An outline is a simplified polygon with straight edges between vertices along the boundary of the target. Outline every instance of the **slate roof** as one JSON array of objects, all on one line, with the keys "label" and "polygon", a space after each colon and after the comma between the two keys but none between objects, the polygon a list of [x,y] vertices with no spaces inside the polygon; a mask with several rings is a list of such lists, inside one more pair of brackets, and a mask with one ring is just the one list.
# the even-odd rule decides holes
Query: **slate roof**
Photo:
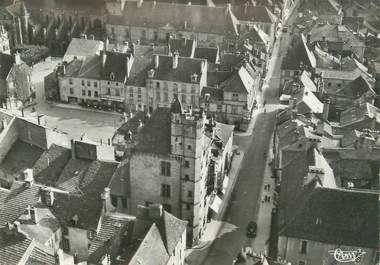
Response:
[{"label": "slate roof", "polygon": [[254,84],[254,80],[250,74],[245,67],[241,67],[238,72],[228,79],[221,84],[221,89],[224,91],[248,94],[252,89],[253,91]]},{"label": "slate roof", "polygon": [[130,130],[134,136],[135,135],[138,133],[138,128],[140,124],[140,120],[144,125],[146,123],[149,118],[148,119],[147,113],[142,111],[139,111],[135,113],[132,118],[129,118],[121,127],[117,129],[117,133],[125,135],[127,135]]},{"label": "slate roof", "polygon": [[238,33],[237,26],[238,22],[234,15],[224,7],[215,7],[175,4],[156,2],[143,2],[140,8],[138,7],[136,2],[126,2],[123,16],[110,16],[108,23],[112,25],[118,25],[139,26],[153,28],[159,28],[180,30],[185,31],[211,33],[221,35],[231,35],[236,36]]},{"label": "slate roof", "polygon": [[373,91],[372,86],[368,81],[368,80],[361,75],[344,87],[338,90],[337,91],[336,93],[343,96],[353,98],[358,98],[362,96],[364,94],[368,92],[374,97],[376,97],[376,93]]},{"label": "slate roof", "polygon": [[120,196],[129,197],[131,191],[130,186],[130,166],[129,161],[125,160],[123,160],[115,171],[114,175],[113,175],[109,186],[111,190],[111,194],[113,195]]},{"label": "slate roof", "polygon": [[85,175],[92,162],[91,160],[75,159],[71,158],[67,163],[64,168],[59,178],[55,184],[58,187],[68,191],[74,192],[77,188],[79,184],[80,179]]},{"label": "slate roof", "polygon": [[0,264],[13,265],[18,265],[21,260],[24,256],[26,251],[32,247],[33,247],[34,243],[23,235],[19,233],[15,234],[13,233],[9,234],[8,228],[0,228]]},{"label": "slate roof", "polygon": [[158,108],[152,113],[151,117],[144,126],[137,137],[137,144],[134,150],[137,152],[152,153],[163,154],[165,155],[170,154],[171,149],[170,145],[171,133],[171,114],[169,108]]},{"label": "slate roof", "polygon": [[230,71],[216,71],[214,72],[208,72],[207,75],[207,85],[213,87],[219,86],[223,83],[222,82],[234,75],[234,72]]},{"label": "slate roof", "polygon": [[238,20],[243,21],[248,21],[264,23],[274,23],[276,20],[276,18],[272,12],[265,6],[257,6],[249,5],[247,2],[246,4],[233,6],[232,10]]},{"label": "slate roof", "polygon": [[129,54],[114,52],[107,51],[106,61],[102,72],[102,79],[105,80],[111,80],[111,73],[115,74],[114,75],[114,80],[112,80],[112,81],[125,83],[124,82],[126,81],[126,77],[128,73],[128,70],[126,65],[127,59],[131,60],[132,59],[131,54]]},{"label": "slate roof", "polygon": [[191,74],[197,74],[198,76],[197,80],[201,79],[202,71],[202,62],[205,62],[205,60],[201,59],[181,57],[178,57],[178,63],[177,67],[173,70],[173,57],[171,56],[159,55],[159,64],[158,68],[153,67],[155,66],[154,57],[152,57],[152,63],[149,69],[154,69],[154,74],[153,79],[158,80],[171,81],[176,82],[191,83]]},{"label": "slate roof", "polygon": [[198,47],[196,48],[195,49],[194,58],[205,59],[209,62],[213,63],[217,63],[218,56],[219,50],[218,48],[208,47]]},{"label": "slate roof", "polygon": [[300,68],[300,64],[302,61],[304,65],[308,67],[312,67],[312,65],[308,56],[308,54],[305,47],[300,38],[296,37],[291,42],[295,44],[293,44],[286,54],[282,62],[281,68],[287,70],[299,70]]},{"label": "slate roof", "polygon": [[35,163],[33,167],[33,172],[35,180],[39,183],[46,184],[44,185],[54,186],[58,180],[65,166],[68,162],[71,156],[71,150],[54,144],[49,147],[49,150],[44,151],[40,157]]},{"label": "slate roof", "polygon": [[206,86],[202,88],[201,95],[203,97],[205,97],[206,94],[210,94],[210,99],[213,100],[219,101],[223,101],[223,90],[219,88]]},{"label": "slate roof", "polygon": [[14,62],[14,57],[11,55],[0,53],[0,78],[1,80],[5,80],[10,72],[13,66]]},{"label": "slate roof", "polygon": [[96,230],[102,209],[101,193],[103,192],[105,187],[109,185],[111,177],[116,169],[117,163],[100,162],[100,165],[96,171],[88,172],[79,180],[79,188],[77,192],[72,192],[68,194],[63,194],[59,193],[55,194],[56,199],[53,207],[51,207],[53,213],[55,214],[62,224],[70,224],[71,219],[76,215],[79,217],[77,227],[89,230]]},{"label": "slate roof", "polygon": [[70,62],[66,65],[66,71],[65,76],[80,77],[92,79],[100,79],[102,75],[101,58],[101,57],[97,55],[92,55],[94,56],[88,56],[84,59],[77,59]]},{"label": "slate roof", "polygon": [[233,136],[234,126],[217,122],[216,121],[216,125],[214,129],[215,131],[215,137],[216,137],[222,142],[222,146],[225,147],[227,143],[231,138]]},{"label": "slate roof", "polygon": [[53,253],[49,253],[45,251],[37,246],[36,245],[33,249],[33,250],[25,264],[26,265],[51,265],[56,264],[56,259],[54,254]]},{"label": "slate roof", "polygon": [[184,57],[189,57],[193,56],[193,52],[196,44],[194,40],[185,38],[179,39],[170,38],[169,41],[168,45],[170,49],[170,52],[173,53],[177,51],[179,52],[179,56]]},{"label": "slate roof", "polygon": [[[286,226],[280,232],[281,235],[331,244],[370,248],[376,248],[378,243],[378,225],[379,221],[378,208],[378,203],[379,195],[371,192],[324,188],[318,186],[304,191],[310,194],[304,194],[300,196],[298,201],[303,202],[299,205],[300,207],[291,223]],[[317,218],[322,222],[317,224]]]}]

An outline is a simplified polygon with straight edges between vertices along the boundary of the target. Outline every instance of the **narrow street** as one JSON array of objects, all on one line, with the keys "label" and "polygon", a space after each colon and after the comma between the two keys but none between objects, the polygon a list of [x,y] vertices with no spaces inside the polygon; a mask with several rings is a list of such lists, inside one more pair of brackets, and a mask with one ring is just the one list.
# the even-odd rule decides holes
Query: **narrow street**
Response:
[{"label": "narrow street", "polygon": [[[188,264],[219,265],[230,265],[242,246],[256,246],[254,239],[248,239],[246,235],[246,229],[248,222],[253,221],[257,222],[259,209],[262,199],[261,197],[264,178],[264,172],[271,173],[266,170],[268,160],[264,159],[264,153],[269,154],[269,147],[272,137],[275,125],[275,117],[278,106],[278,90],[280,85],[281,65],[282,60],[285,55],[290,43],[291,37],[289,33],[282,33],[280,38],[276,43],[272,54],[272,58],[268,65],[268,73],[264,85],[263,92],[263,99],[266,103],[266,114],[259,108],[253,130],[253,133],[249,136],[235,136],[235,144],[239,146],[245,153],[237,181],[234,188],[232,196],[223,219],[221,228],[218,236],[208,247],[193,253],[191,255],[207,256],[198,263],[191,263],[192,260],[198,260],[190,258]],[[297,12],[293,12],[286,24],[291,26],[296,16]],[[261,232],[268,235],[269,240],[269,231],[260,231],[260,226],[258,226],[258,234]],[[256,252],[264,251],[261,249]]]}]

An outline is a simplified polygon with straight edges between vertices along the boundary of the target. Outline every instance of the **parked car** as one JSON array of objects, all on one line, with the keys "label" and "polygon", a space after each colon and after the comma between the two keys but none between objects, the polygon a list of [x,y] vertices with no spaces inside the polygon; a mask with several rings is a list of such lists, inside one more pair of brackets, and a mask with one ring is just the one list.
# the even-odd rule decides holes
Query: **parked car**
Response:
[{"label": "parked car", "polygon": [[247,237],[252,238],[256,237],[257,229],[257,223],[253,221],[250,221],[247,226]]}]

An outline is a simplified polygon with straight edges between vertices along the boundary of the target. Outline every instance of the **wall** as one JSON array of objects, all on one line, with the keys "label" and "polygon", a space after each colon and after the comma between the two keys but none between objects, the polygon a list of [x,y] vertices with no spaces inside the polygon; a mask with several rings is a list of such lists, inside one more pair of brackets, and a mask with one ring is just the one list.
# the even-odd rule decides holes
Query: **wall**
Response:
[{"label": "wall", "polygon": [[[146,200],[153,203],[170,204],[171,206],[171,213],[180,218],[179,201],[180,197],[179,195],[180,177],[179,179],[180,171],[180,166],[178,161],[171,159],[167,156],[157,156],[146,154],[135,154],[131,157],[130,166],[130,188],[131,192],[130,205],[130,213],[137,213],[137,205],[145,205]],[[167,161],[171,163],[170,172],[170,176],[165,176],[161,175],[161,161]],[[170,198],[162,197],[161,194],[161,184],[169,184],[171,194]]]},{"label": "wall", "polygon": [[47,150],[48,146],[47,144],[46,129],[45,127],[41,126],[20,118],[17,119],[17,120],[19,135],[19,139],[25,142],[30,143],[45,150]]},{"label": "wall", "polygon": [[101,161],[115,161],[115,150],[114,146],[106,145],[97,145],[96,147],[97,159]]},{"label": "wall", "polygon": [[[291,263],[297,265],[299,261],[306,261],[305,264],[310,265],[332,264],[336,263],[333,256],[327,251],[334,250],[340,248],[343,250],[358,250],[360,248],[367,253],[362,256],[360,265],[371,265],[375,264],[375,255],[376,253],[374,249],[363,248],[361,247],[349,246],[333,244],[327,244],[319,242],[313,241],[307,241],[307,249],[306,254],[300,253],[301,243],[302,239],[291,238],[280,236],[279,239],[278,249],[279,251],[279,257],[286,260]],[[349,264],[355,264],[353,263],[346,263]]]},{"label": "wall", "polygon": [[46,133],[47,148],[48,148],[53,144],[68,148],[71,148],[70,137],[68,134],[60,132],[58,132],[48,128],[47,127],[45,131]]},{"label": "wall", "polygon": [[87,259],[88,255],[88,245],[90,242],[87,236],[87,230],[81,229],[80,228],[68,227],[68,236],[70,247],[70,252],[73,256],[76,252],[78,255],[79,260],[83,260]]},{"label": "wall", "polygon": [[18,137],[18,128],[16,118],[14,117],[9,123],[7,127],[0,133],[0,163],[1,163],[17,139]]},{"label": "wall", "polygon": [[[175,248],[174,252],[170,257],[168,262],[166,263],[169,264],[178,265],[185,264],[185,260],[184,262],[185,257],[186,239],[186,229],[181,236],[180,240],[179,240],[177,245]],[[176,255],[173,255],[174,254]]]},{"label": "wall", "polygon": [[[59,76],[58,79],[60,98],[63,101],[69,101],[68,97],[74,97],[78,99],[78,101],[93,100],[99,100],[100,94],[100,82],[95,79],[87,79],[71,77],[65,77]],[[70,92],[70,88],[73,88],[73,93]],[[88,95],[88,91],[91,91],[91,96]],[[97,92],[99,96],[95,96],[95,92]],[[91,82],[89,87],[87,82]],[[82,85],[82,81],[84,81],[84,86]],[[94,86],[96,82],[97,87]],[[71,84],[69,83],[71,79]],[[83,89],[85,93],[83,94]]]}]

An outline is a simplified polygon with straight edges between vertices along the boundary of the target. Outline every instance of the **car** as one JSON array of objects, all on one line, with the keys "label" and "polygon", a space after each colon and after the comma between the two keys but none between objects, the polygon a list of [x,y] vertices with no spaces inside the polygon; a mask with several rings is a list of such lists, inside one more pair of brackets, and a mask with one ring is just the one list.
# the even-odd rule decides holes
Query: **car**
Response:
[{"label": "car", "polygon": [[257,229],[257,223],[253,221],[250,221],[247,226],[247,237],[252,238],[256,237]]},{"label": "car", "polygon": [[286,27],[283,27],[282,32],[287,33],[288,31],[288,27],[284,26]]}]

